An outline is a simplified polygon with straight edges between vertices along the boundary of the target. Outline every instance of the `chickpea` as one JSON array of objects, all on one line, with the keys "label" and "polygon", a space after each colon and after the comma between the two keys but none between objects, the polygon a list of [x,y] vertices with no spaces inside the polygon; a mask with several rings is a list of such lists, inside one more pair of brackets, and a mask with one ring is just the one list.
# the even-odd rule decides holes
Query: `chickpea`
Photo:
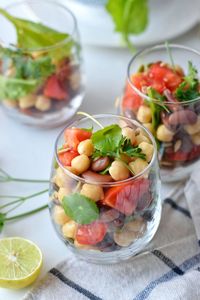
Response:
[{"label": "chickpea", "polygon": [[96,201],[101,200],[104,198],[104,193],[102,187],[96,185],[88,184],[83,184],[82,188],[80,192],[83,195],[91,199],[96,202]]},{"label": "chickpea", "polygon": [[129,165],[134,174],[136,175],[142,172],[148,165],[147,161],[144,160],[140,158],[138,158],[134,161],[129,163]]},{"label": "chickpea", "polygon": [[122,229],[129,231],[137,232],[139,236],[139,234],[143,234],[146,229],[146,223],[142,217],[139,217],[139,218],[129,222],[130,223],[125,224],[124,228]]},{"label": "chickpea", "polygon": [[54,207],[53,216],[54,220],[57,224],[62,225],[69,221],[70,221],[70,219],[65,213],[64,209],[60,206],[55,205],[57,206]]},{"label": "chickpea", "polygon": [[68,188],[69,184],[68,179],[66,175],[60,167],[59,166],[56,170],[55,177],[54,175],[53,182],[59,187],[64,187]]},{"label": "chickpea", "polygon": [[132,231],[126,231],[124,230],[120,232],[114,232],[114,239],[115,243],[119,245],[120,246],[125,247],[130,245],[132,241],[133,242],[137,237],[137,233],[136,233]]},{"label": "chickpea", "polygon": [[151,143],[148,137],[146,136],[141,132],[137,135],[136,136],[136,143],[137,145],[143,142]]},{"label": "chickpea", "polygon": [[199,132],[200,132],[200,116],[198,116],[197,122],[195,124],[191,125],[185,125],[184,128],[188,134],[189,133],[191,135],[195,134]]},{"label": "chickpea", "polygon": [[75,239],[74,241],[74,245],[76,248],[83,249],[91,249],[91,246],[87,245],[81,244]]},{"label": "chickpea", "polygon": [[50,109],[51,107],[51,100],[48,98],[42,95],[38,96],[37,96],[35,104],[35,108],[41,111],[46,111]]},{"label": "chickpea", "polygon": [[153,123],[143,123],[143,126],[147,129],[153,134],[154,134],[154,130],[152,124]]},{"label": "chickpea", "polygon": [[57,194],[58,198],[58,199],[60,202],[61,203],[62,203],[63,197],[69,195],[71,192],[69,188],[63,187],[65,188],[61,187],[58,192]]},{"label": "chickpea", "polygon": [[78,175],[76,169],[74,169],[74,168],[70,166],[66,166],[65,169],[66,169],[70,172],[76,175]]},{"label": "chickpea", "polygon": [[159,126],[157,130],[156,135],[158,139],[159,140],[163,142],[171,142],[173,139],[174,133],[169,130],[164,124],[163,124]]},{"label": "chickpea", "polygon": [[63,236],[66,238],[73,238],[74,240],[78,226],[78,224],[74,221],[72,220],[68,222],[63,225],[62,230]]},{"label": "chickpea", "polygon": [[151,122],[152,118],[152,115],[150,107],[143,105],[141,105],[138,110],[137,114],[137,118],[140,122],[144,123],[148,123]]},{"label": "chickpea", "polygon": [[123,137],[124,137],[128,138],[131,142],[132,146],[135,142],[135,133],[133,129],[129,127],[126,127],[122,128],[122,133]]},{"label": "chickpea", "polygon": [[199,146],[200,144],[200,132],[198,133],[197,133],[191,136],[192,141],[195,145]]},{"label": "chickpea", "polygon": [[36,96],[31,94],[26,96],[25,96],[19,99],[19,107],[22,109],[26,109],[34,106],[36,101]]},{"label": "chickpea", "polygon": [[109,172],[112,178],[116,181],[124,180],[128,178],[129,178],[129,171],[125,165],[120,161],[114,161],[111,165],[110,169],[109,167]]},{"label": "chickpea", "polygon": [[71,162],[71,166],[76,170],[77,174],[80,174],[84,172],[88,169],[90,165],[90,161],[87,155],[83,154],[80,155],[74,158]]},{"label": "chickpea", "polygon": [[143,152],[146,156],[146,161],[149,162],[151,161],[153,154],[154,150],[153,145],[146,142],[143,142],[138,145],[142,150],[142,154]]},{"label": "chickpea", "polygon": [[81,154],[86,154],[84,155],[90,156],[92,155],[94,150],[94,146],[91,139],[86,139],[88,140],[85,140],[79,143],[78,148],[78,152],[81,156]]}]

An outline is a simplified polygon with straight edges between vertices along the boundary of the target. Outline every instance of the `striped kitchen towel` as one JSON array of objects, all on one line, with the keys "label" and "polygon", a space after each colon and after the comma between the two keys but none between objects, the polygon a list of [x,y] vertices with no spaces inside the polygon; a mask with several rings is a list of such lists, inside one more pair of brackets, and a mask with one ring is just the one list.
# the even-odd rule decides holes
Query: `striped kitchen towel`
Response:
[{"label": "striped kitchen towel", "polygon": [[186,183],[180,183],[175,186],[170,186],[170,193],[164,200],[161,222],[159,229],[156,235],[146,251],[134,257],[129,261],[117,264],[109,265],[104,265],[90,264],[84,261],[77,259],[71,254],[62,262],[54,268],[49,271],[45,278],[34,287],[24,298],[24,300],[84,300],[88,299],[95,300],[142,300],[146,299],[151,300],[193,300],[200,299],[200,250],[199,246],[200,234],[200,172],[196,169]]}]

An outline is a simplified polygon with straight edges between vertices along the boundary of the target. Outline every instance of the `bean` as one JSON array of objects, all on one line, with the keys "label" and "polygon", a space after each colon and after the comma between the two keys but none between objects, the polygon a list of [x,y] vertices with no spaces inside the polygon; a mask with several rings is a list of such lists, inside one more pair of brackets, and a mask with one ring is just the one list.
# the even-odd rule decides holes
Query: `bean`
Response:
[{"label": "bean", "polygon": [[197,119],[197,115],[192,111],[187,109],[186,110],[182,110],[178,111],[175,112],[170,115],[168,121],[171,126],[183,125],[192,124],[196,123]]},{"label": "bean", "polygon": [[108,164],[109,166],[110,161],[109,157],[105,156],[107,157],[101,157],[96,160],[92,162],[91,169],[95,172],[99,172],[107,168]]},{"label": "bean", "polygon": [[101,214],[101,221],[104,222],[111,222],[115,220],[119,217],[120,213],[116,210],[114,209],[110,209],[106,211]]},{"label": "bean", "polygon": [[167,99],[167,102],[168,100],[169,104],[167,104],[168,108],[172,111],[178,111],[182,109],[183,109],[181,105],[180,104],[180,103],[172,94],[167,88],[165,91],[164,89],[164,94]]},{"label": "bean", "polygon": [[131,110],[127,108],[124,110],[124,116],[131,119],[136,119],[136,117],[135,113]]},{"label": "bean", "polygon": [[170,114],[165,111],[162,111],[161,114],[161,118],[162,122],[165,126],[166,127],[170,130],[170,131],[175,132],[179,129],[179,126],[173,126],[169,124],[169,118]]},{"label": "bean", "polygon": [[91,182],[96,182],[100,183],[105,182],[110,182],[112,181],[112,177],[109,175],[102,175],[91,171],[87,171],[83,173],[82,176],[85,179]]}]

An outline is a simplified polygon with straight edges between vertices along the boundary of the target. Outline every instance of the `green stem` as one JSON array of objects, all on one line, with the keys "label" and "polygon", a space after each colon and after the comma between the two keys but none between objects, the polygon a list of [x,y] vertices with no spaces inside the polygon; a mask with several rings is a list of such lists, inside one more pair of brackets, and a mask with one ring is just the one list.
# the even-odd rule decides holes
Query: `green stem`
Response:
[{"label": "green stem", "polygon": [[174,72],[176,71],[174,62],[170,47],[168,41],[166,41],[165,44],[169,58]]},{"label": "green stem", "polygon": [[10,202],[1,206],[0,205],[0,209],[2,209],[11,205],[15,204],[19,202],[23,202],[27,200],[27,199],[31,199],[32,198],[40,195],[44,193],[48,192],[48,189],[44,189],[46,190],[43,190],[39,192],[32,194],[26,197],[20,197],[20,198],[15,200],[15,201]]},{"label": "green stem", "polygon": [[22,218],[28,216],[32,215],[45,209],[49,207],[48,206],[47,204],[45,205],[40,207],[36,209],[29,211],[25,213],[24,213],[14,216],[7,218],[5,218],[5,221],[10,221]]}]

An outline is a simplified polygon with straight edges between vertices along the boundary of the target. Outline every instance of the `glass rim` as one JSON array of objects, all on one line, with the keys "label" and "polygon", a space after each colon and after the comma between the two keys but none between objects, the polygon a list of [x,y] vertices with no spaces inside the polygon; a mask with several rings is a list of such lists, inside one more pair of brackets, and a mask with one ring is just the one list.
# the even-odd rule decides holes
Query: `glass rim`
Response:
[{"label": "glass rim", "polygon": [[105,187],[109,187],[116,186],[132,182],[139,178],[140,178],[151,168],[155,161],[157,157],[157,146],[154,138],[150,131],[141,124],[135,120],[132,120],[123,116],[112,114],[95,114],[97,115],[92,115],[92,117],[97,118],[106,118],[104,117],[110,118],[110,117],[122,119],[129,122],[145,131],[148,135],[149,136],[152,143],[154,149],[153,156],[150,162],[146,168],[141,172],[136,175],[124,180],[119,181],[107,182],[97,182],[88,180],[74,174],[65,168],[61,163],[59,159],[57,150],[59,141],[62,136],[67,128],[71,127],[81,121],[88,120],[91,118],[87,117],[81,117],[67,124],[63,129],[58,135],[56,139],[54,149],[56,161],[61,169],[69,176],[76,180],[81,182],[84,183],[95,185],[100,185]]},{"label": "glass rim", "polygon": [[[18,45],[13,45],[9,43],[9,44],[4,46],[4,43],[1,43],[0,46],[7,48],[13,48],[13,46],[16,50],[20,50],[23,52],[41,52],[50,51],[56,49],[73,40],[73,38],[72,38],[77,30],[78,30],[77,21],[75,16],[71,10],[67,7],[56,0],[55,1],[51,0],[45,0],[45,4],[50,4],[56,7],[59,7],[69,14],[72,18],[73,22],[73,27],[72,31],[66,38],[55,44],[48,46],[43,47],[27,48],[21,48],[16,46]],[[35,3],[41,4],[41,1],[39,0],[28,0],[30,1],[22,0],[17,0],[17,1],[13,3],[6,6],[5,7],[4,9],[9,12],[9,9],[16,7],[22,4],[27,4],[32,1]]]},{"label": "glass rim", "polygon": [[[132,77],[133,73],[131,73],[131,67],[135,60],[140,56],[149,52],[153,52],[155,50],[161,50],[165,49],[166,51],[166,45],[164,44],[159,44],[154,46],[145,48],[145,49],[138,51],[131,59],[128,64],[127,72],[127,76],[128,82],[135,92],[140,96],[146,100],[150,102],[153,102],[160,105],[160,103],[159,101],[148,96],[141,91],[135,87],[131,80],[131,75]],[[173,49],[185,50],[189,52],[191,52],[199,56],[200,59],[200,52],[195,49],[183,45],[175,44],[169,44],[169,47]],[[170,104],[177,105],[185,105],[196,102],[200,100],[200,96],[196,98],[191,100],[182,101],[177,103],[172,101],[163,101],[162,104],[166,105]]]}]

